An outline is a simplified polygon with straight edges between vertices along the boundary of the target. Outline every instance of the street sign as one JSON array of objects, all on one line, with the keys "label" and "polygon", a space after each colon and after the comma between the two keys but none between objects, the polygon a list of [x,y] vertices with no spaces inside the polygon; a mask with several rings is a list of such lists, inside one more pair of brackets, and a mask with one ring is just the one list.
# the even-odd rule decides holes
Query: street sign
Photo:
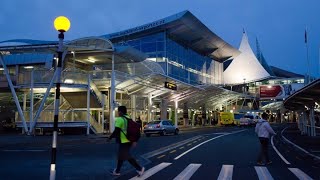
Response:
[{"label": "street sign", "polygon": [[174,83],[169,82],[165,82],[165,86],[163,87],[173,90],[177,90],[177,85]]}]

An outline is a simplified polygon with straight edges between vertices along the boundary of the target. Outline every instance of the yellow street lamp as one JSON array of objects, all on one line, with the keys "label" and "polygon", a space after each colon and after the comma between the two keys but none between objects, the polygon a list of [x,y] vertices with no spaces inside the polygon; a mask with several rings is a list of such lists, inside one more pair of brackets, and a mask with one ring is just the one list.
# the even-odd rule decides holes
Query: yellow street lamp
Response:
[{"label": "yellow street lamp", "polygon": [[56,149],[57,145],[57,141],[58,121],[59,115],[60,97],[61,77],[62,65],[63,57],[63,48],[64,32],[68,31],[70,28],[70,22],[67,17],[61,16],[60,16],[55,19],[54,24],[55,29],[60,32],[58,36],[59,40],[58,50],[57,55],[58,53],[58,60],[54,75],[56,79],[56,90],[55,94],[54,111],[54,117],[53,132],[52,149],[51,153],[52,153],[51,159],[50,174],[50,180],[55,180],[56,172],[56,154],[57,150]]},{"label": "yellow street lamp", "polygon": [[70,28],[70,23],[69,19],[64,16],[61,16],[57,17],[54,21],[54,26],[57,31],[62,32],[67,32]]}]

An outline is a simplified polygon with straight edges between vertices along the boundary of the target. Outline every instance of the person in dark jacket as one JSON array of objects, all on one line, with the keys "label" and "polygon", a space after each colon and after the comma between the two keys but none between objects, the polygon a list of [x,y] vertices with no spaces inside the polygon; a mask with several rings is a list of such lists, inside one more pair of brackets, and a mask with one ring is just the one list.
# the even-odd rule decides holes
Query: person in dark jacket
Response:
[{"label": "person in dark jacket", "polygon": [[118,110],[119,117],[116,118],[115,123],[115,129],[108,139],[109,142],[112,138],[116,138],[116,142],[119,143],[119,146],[117,158],[117,168],[110,172],[110,173],[115,176],[120,176],[120,170],[123,163],[126,160],[135,168],[138,174],[138,176],[141,176],[144,172],[145,168],[140,166],[135,159],[131,156],[130,151],[131,147],[136,145],[136,142],[130,142],[127,138],[125,133],[127,133],[127,126],[128,124],[127,119],[131,119],[130,118],[127,114],[127,110],[125,106],[120,106],[119,105]]},{"label": "person in dark jacket", "polygon": [[139,116],[136,121],[139,125],[140,129],[140,133],[142,130],[142,122],[140,116]]}]

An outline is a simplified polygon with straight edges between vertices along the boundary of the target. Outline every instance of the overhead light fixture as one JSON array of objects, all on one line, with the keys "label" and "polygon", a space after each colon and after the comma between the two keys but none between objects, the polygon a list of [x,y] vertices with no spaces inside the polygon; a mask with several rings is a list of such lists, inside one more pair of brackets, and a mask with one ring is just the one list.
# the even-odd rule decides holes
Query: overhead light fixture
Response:
[{"label": "overhead light fixture", "polygon": [[23,68],[27,69],[31,69],[35,67],[31,66],[26,66]]},{"label": "overhead light fixture", "polygon": [[75,83],[74,82],[72,79],[65,79],[64,83],[71,84]]},{"label": "overhead light fixture", "polygon": [[0,70],[4,70],[4,68],[0,68]]},{"label": "overhead light fixture", "polygon": [[96,61],[96,60],[92,58],[88,58],[88,61],[92,63],[95,63]]}]

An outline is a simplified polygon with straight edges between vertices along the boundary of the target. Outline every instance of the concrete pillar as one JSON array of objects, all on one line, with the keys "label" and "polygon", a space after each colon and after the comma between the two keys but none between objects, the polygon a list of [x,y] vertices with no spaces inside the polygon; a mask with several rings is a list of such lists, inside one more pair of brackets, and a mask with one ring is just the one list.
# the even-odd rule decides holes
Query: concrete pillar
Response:
[{"label": "concrete pillar", "polygon": [[306,128],[307,122],[306,124],[307,120],[306,112],[303,112],[303,130],[304,134],[307,134],[307,126]]},{"label": "concrete pillar", "polygon": [[148,119],[147,122],[150,122],[152,119],[152,110],[151,112],[152,106],[152,97],[151,93],[149,94],[148,95],[148,109],[147,113],[148,111],[147,117],[148,115]]},{"label": "concrete pillar", "polygon": [[177,113],[178,107],[178,101],[176,100],[174,101],[175,105],[175,109],[174,107],[175,115],[175,125],[177,128],[178,124],[178,111]]},{"label": "concrete pillar", "polygon": [[202,125],[205,125],[206,123],[207,114],[206,111],[206,107],[207,106],[203,105],[202,110]]},{"label": "concrete pillar", "polygon": [[185,103],[183,105],[183,112],[184,126],[188,126],[189,124],[189,118],[188,109],[188,105],[189,104]]},{"label": "concrete pillar", "polygon": [[134,120],[135,122],[136,118],[136,95],[131,95],[131,116],[132,120]]},{"label": "concrete pillar", "polygon": [[167,112],[168,114],[167,109],[168,105],[168,101],[164,99],[162,99],[161,102],[161,108],[160,112],[161,110],[160,118],[163,119],[167,119],[168,117]]},{"label": "concrete pillar", "polygon": [[314,113],[314,109],[312,106],[310,109],[310,116],[309,114],[310,122],[310,127],[311,125],[310,129],[311,129],[310,135],[312,136],[316,136],[315,127],[315,122]]}]

